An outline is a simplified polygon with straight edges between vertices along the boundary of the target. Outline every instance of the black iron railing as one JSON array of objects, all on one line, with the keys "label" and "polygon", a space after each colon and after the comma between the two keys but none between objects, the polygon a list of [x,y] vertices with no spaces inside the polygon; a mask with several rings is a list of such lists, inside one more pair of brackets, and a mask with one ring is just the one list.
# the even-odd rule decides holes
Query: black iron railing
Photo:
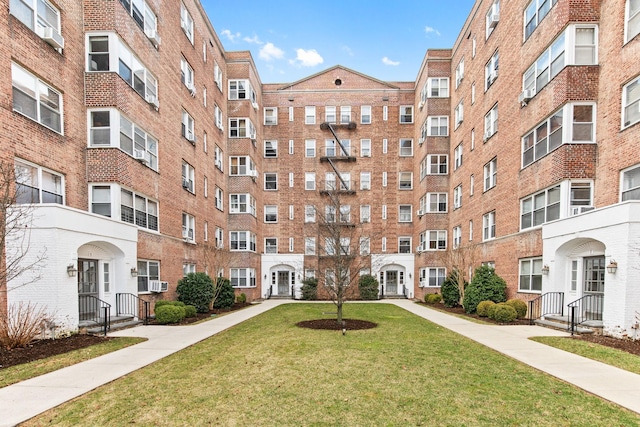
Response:
[{"label": "black iron railing", "polygon": [[108,303],[92,295],[79,295],[79,306],[80,320],[94,322],[97,324],[102,326],[102,330],[105,336],[110,327],[110,313],[111,305]]},{"label": "black iron railing", "polygon": [[137,317],[143,321],[144,325],[147,325],[150,317],[150,302],[142,299],[137,295],[130,293],[116,293],[116,316],[129,315]]},{"label": "black iron railing", "polygon": [[291,287],[291,297],[294,301],[295,299],[295,289],[293,284]]},{"label": "black iron railing", "polygon": [[384,285],[380,285],[380,288],[379,299],[383,299],[384,297]]},{"label": "black iron railing", "polygon": [[404,284],[403,286],[403,294],[406,299],[408,299],[408,289]]},{"label": "black iron railing", "polygon": [[564,313],[564,292],[548,292],[528,302],[528,318],[531,325],[536,320],[548,314],[556,314],[562,316]]},{"label": "black iron railing", "polygon": [[270,299],[272,295],[273,291],[273,286],[270,286],[268,290],[266,295],[266,299]]},{"label": "black iron railing", "polygon": [[587,321],[594,320],[602,320],[602,316],[604,295],[600,294],[588,294],[579,299],[572,302],[567,305],[569,318],[569,329],[572,335],[576,332],[577,326]]}]

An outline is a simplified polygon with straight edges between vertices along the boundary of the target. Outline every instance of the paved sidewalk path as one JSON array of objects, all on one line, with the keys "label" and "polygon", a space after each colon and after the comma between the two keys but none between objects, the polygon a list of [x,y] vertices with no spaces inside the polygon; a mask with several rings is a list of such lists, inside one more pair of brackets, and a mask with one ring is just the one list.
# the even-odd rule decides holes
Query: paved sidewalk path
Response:
[{"label": "paved sidewalk path", "polygon": [[[112,336],[132,336],[149,338],[145,342],[0,389],[0,427],[13,426],[19,423],[174,353],[284,303],[291,303],[286,300],[268,300],[251,307],[197,325],[183,326],[141,326],[113,333]],[[387,300],[383,303],[394,304],[408,311],[540,370],[640,414],[640,375],[635,374],[529,340],[533,336],[567,336],[567,333],[536,326],[499,326],[479,324],[426,307],[409,300]]]},{"label": "paved sidewalk path", "polygon": [[527,338],[535,336],[569,336],[567,333],[537,326],[511,326],[485,325],[468,321],[415,303],[408,300],[396,300],[390,302],[432,322],[444,327],[566,382],[570,383],[586,391],[610,401],[637,413],[640,413],[640,375],[539,343]]}]

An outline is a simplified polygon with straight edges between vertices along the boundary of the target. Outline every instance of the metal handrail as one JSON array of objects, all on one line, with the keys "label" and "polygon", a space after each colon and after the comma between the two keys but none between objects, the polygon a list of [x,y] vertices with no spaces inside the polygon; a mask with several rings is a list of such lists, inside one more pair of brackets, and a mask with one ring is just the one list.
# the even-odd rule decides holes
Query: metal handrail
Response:
[{"label": "metal handrail", "polygon": [[408,299],[408,289],[404,284],[403,286],[403,294],[406,299]]},{"label": "metal handrail", "polygon": [[97,324],[102,324],[102,329],[105,336],[110,328],[110,314],[111,304],[108,303],[92,295],[78,295],[79,305],[79,312],[85,315],[82,320],[91,321]]},{"label": "metal handrail", "polygon": [[268,290],[266,297],[267,300],[271,298],[273,290],[273,286],[271,285]]},{"label": "metal handrail", "polygon": [[291,287],[291,297],[294,301],[295,299],[295,289],[293,284]]},{"label": "metal handrail", "polygon": [[572,335],[576,332],[577,326],[587,321],[594,320],[602,320],[604,294],[587,294],[580,298],[568,304],[567,304],[569,316],[569,329]]},{"label": "metal handrail", "polygon": [[[142,317],[143,324],[147,326],[150,316],[150,302],[145,300],[134,294],[130,293],[116,293],[116,316],[125,315],[130,315],[138,318]],[[142,305],[142,316],[139,315],[140,311],[140,305]]]},{"label": "metal handrail", "polygon": [[384,297],[384,285],[380,285],[380,290],[379,299],[383,299]]},{"label": "metal handrail", "polygon": [[548,314],[558,314],[562,316],[564,312],[564,292],[548,292],[528,302],[528,311],[527,316],[531,325],[537,319],[539,319]]}]

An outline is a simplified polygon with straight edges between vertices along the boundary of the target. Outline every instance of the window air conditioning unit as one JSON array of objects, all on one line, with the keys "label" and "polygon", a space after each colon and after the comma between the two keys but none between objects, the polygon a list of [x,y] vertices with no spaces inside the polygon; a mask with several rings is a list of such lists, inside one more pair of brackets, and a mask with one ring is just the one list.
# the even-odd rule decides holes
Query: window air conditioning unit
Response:
[{"label": "window air conditioning unit", "polygon": [[222,160],[219,159],[215,161],[215,166],[220,169],[222,169]]},{"label": "window air conditioning unit", "polygon": [[256,134],[255,132],[251,132],[249,136],[252,141],[255,141],[256,139]]},{"label": "window air conditioning unit", "polygon": [[369,217],[365,217],[363,218],[362,219],[362,223],[368,223],[370,222],[370,218]]},{"label": "window air conditioning unit", "polygon": [[191,190],[191,184],[189,180],[184,178],[183,177],[182,184],[183,188],[190,190]]},{"label": "window air conditioning unit", "polygon": [[489,14],[488,20],[489,28],[493,28],[498,24],[500,17],[499,6],[498,4],[494,4],[491,9],[490,16]]},{"label": "window air conditioning unit", "polygon": [[421,111],[423,108],[425,103],[423,102],[425,101],[421,101],[418,105],[418,107]]},{"label": "window air conditioning unit", "polygon": [[194,145],[195,145],[197,138],[193,133],[187,133],[186,138],[186,139]]},{"label": "window air conditioning unit", "polygon": [[248,175],[254,178],[257,178],[258,177],[258,173],[257,170],[249,170],[248,173]]},{"label": "window air conditioning unit", "polygon": [[187,84],[187,87],[192,97],[195,97],[197,91],[195,86],[192,82]]},{"label": "window air conditioning unit", "polygon": [[421,280],[420,282],[419,280],[419,287],[426,287],[427,285],[426,281]]},{"label": "window air conditioning unit", "polygon": [[424,210],[420,209],[417,211],[417,215],[420,217],[424,215],[425,214]]},{"label": "window air conditioning unit", "polygon": [[518,100],[521,103],[525,103],[527,102],[535,96],[535,90],[528,89],[530,90],[524,90],[524,91],[520,93]]},{"label": "window air conditioning unit", "polygon": [[182,233],[182,235],[183,239],[188,240],[192,240],[193,238],[193,230],[187,228],[183,226]]},{"label": "window air conditioning unit", "polygon": [[418,141],[418,144],[421,145],[423,144],[425,139],[424,137],[420,137]]},{"label": "window air conditioning unit", "polygon": [[494,82],[496,80],[497,76],[497,71],[494,69],[493,69],[489,71],[488,76],[489,82],[490,84]]},{"label": "window air conditioning unit", "polygon": [[571,216],[576,215],[584,213],[595,209],[595,207],[593,206],[572,206],[571,209]]},{"label": "window air conditioning unit", "polygon": [[168,290],[168,282],[164,281],[156,280],[151,280],[149,281],[148,290],[151,292],[159,293],[160,292],[167,292]]},{"label": "window air conditioning unit", "polygon": [[424,248],[422,244],[419,244],[416,248],[416,252],[419,254],[423,252],[424,252]]},{"label": "window air conditioning unit", "polygon": [[133,155],[134,159],[139,160],[145,163],[149,162],[148,161],[148,158],[147,153],[145,150],[135,149],[133,151]]},{"label": "window air conditioning unit", "polygon": [[145,101],[150,104],[154,106],[156,110],[159,108],[159,104],[158,100],[155,95],[146,94],[145,97]]},{"label": "window air conditioning unit", "polygon": [[252,102],[252,107],[256,110],[258,109],[258,105],[257,102]]},{"label": "window air conditioning unit", "polygon": [[483,142],[485,142],[494,134],[489,130],[485,132],[483,138]]},{"label": "window air conditioning unit", "polygon": [[51,27],[46,27],[48,28],[44,28],[42,39],[46,42],[52,46],[57,49],[64,49],[64,39],[62,35],[57,31]]},{"label": "window air conditioning unit", "polygon": [[159,47],[161,40],[156,30],[152,29],[145,30],[145,34],[148,38],[154,45],[156,49]]}]

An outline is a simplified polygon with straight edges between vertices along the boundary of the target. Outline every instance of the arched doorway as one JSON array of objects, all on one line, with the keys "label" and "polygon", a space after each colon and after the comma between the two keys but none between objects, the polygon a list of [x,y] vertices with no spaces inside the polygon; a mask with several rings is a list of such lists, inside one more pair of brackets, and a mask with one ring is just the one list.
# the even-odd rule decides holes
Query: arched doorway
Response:
[{"label": "arched doorway", "polygon": [[282,264],[271,267],[270,271],[270,282],[272,291],[272,295],[279,296],[288,296],[292,295],[292,290],[295,285],[295,268],[289,265]]},{"label": "arched doorway", "polygon": [[381,268],[379,272],[379,282],[381,286],[381,296],[392,296],[403,295],[405,291],[406,279],[406,269],[402,265],[390,264]]}]

